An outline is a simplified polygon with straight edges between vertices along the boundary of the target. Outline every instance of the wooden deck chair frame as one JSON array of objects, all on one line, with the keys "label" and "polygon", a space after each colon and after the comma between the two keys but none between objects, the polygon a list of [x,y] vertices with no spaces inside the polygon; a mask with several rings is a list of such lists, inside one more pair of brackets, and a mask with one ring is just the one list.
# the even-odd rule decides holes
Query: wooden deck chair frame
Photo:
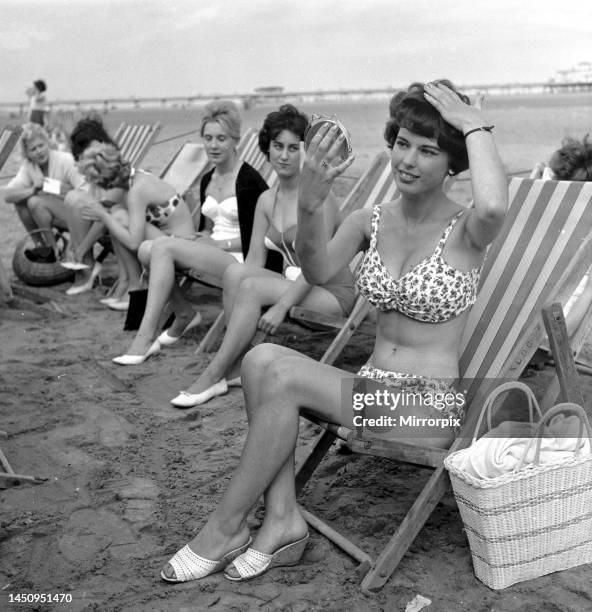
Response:
[{"label": "wooden deck chair frame", "polygon": [[[390,168],[390,159],[386,152],[380,152],[372,161],[368,168],[358,180],[341,205],[338,213],[340,222],[353,211],[360,208],[371,206],[377,202],[386,200],[394,194],[395,189]],[[341,329],[348,320],[358,317],[364,318],[369,309],[357,298],[349,318],[321,314],[298,307],[291,308],[288,318],[298,322],[307,323],[326,328]],[[197,354],[211,351],[224,330],[224,313],[220,313],[198,346],[195,352]],[[259,332],[253,340],[253,344],[257,344],[265,340],[265,335]],[[373,334],[374,326],[369,326],[369,333]],[[360,326],[361,320],[356,326]]]},{"label": "wooden deck chair frame", "polygon": [[296,477],[296,489],[298,495],[336,438],[346,439],[354,452],[385,457],[435,469],[394,534],[375,559],[352,542],[306,510],[302,513],[309,523],[360,562],[363,590],[377,591],[383,587],[446,491],[449,481],[443,467],[443,460],[447,453],[467,445],[475,426],[480,406],[499,379],[518,379],[545,334],[540,311],[555,300],[564,305],[592,261],[592,184],[522,179],[512,179],[510,186],[510,208],[502,230],[490,249],[483,268],[479,297],[469,316],[462,343],[460,366],[462,378],[460,389],[467,389],[468,409],[463,431],[448,451],[429,447],[419,447],[400,441],[369,440],[346,428],[316,421],[325,428],[306,458],[299,466]]},{"label": "wooden deck chair frame", "polygon": [[17,144],[22,133],[22,126],[15,126],[13,127],[5,127],[0,135],[0,171],[1,171]]},{"label": "wooden deck chair frame", "polygon": [[118,145],[123,158],[128,161],[134,166],[139,165],[142,161],[153,143],[161,128],[161,124],[159,122],[152,124],[129,124],[122,122],[116,131],[113,139]]}]

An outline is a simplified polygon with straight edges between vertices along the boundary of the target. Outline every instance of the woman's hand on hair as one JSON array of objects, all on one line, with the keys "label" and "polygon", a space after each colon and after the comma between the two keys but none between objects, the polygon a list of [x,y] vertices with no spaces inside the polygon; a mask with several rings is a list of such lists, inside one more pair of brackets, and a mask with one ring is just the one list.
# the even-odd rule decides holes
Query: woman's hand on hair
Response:
[{"label": "woman's hand on hair", "polygon": [[351,166],[355,158],[352,154],[343,162],[340,153],[345,137],[340,131],[337,126],[327,123],[322,126],[311,140],[305,156],[300,178],[299,189],[299,204],[300,208],[311,212],[320,208],[330,192],[335,179]]},{"label": "woman's hand on hair", "polygon": [[485,121],[481,110],[484,94],[477,94],[474,104],[470,105],[463,102],[457,93],[442,83],[426,83],[424,87],[424,98],[439,111],[445,121],[463,133],[473,128],[485,125]]}]

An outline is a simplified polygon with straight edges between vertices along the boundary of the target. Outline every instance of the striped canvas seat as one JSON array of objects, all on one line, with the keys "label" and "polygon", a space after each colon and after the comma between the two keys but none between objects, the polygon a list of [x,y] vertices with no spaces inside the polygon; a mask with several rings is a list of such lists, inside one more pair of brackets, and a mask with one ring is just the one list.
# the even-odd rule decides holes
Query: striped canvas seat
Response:
[{"label": "striped canvas seat", "polygon": [[15,126],[13,127],[5,127],[0,135],[0,171],[1,171],[14,149],[19,139],[23,129],[19,126]]},{"label": "striped canvas seat", "polygon": [[363,574],[362,588],[374,591],[383,587],[446,490],[449,483],[442,464],[447,453],[469,444],[483,400],[501,379],[517,379],[545,336],[540,309],[555,302],[565,303],[592,262],[592,183],[545,181],[514,178],[510,183],[510,206],[506,221],[488,253],[483,267],[478,298],[470,313],[462,342],[460,389],[467,392],[467,416],[462,435],[457,438],[449,451],[428,447],[420,447],[401,441],[361,438],[348,428],[324,423],[325,430],[297,472],[297,492],[300,492],[336,437],[346,439],[354,452],[381,456],[435,468],[428,481],[396,531],[375,559],[307,511],[303,511],[306,520],[360,562]]},{"label": "striped canvas seat", "polygon": [[117,130],[114,136],[114,141],[118,144],[123,158],[128,161],[134,166],[139,165],[144,158],[161,128],[161,123],[149,124],[130,124],[122,123]]}]

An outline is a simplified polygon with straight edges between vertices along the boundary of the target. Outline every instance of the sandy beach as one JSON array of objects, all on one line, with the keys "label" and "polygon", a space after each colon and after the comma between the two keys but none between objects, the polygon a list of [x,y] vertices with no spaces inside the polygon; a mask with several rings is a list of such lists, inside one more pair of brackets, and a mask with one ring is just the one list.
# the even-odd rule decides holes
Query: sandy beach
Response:
[{"label": "sandy beach", "polygon": [[[105,267],[101,287],[72,299],[64,294],[67,284],[44,288],[26,288],[15,280],[17,299],[9,306],[0,304],[0,428],[9,434],[0,445],[15,472],[46,478],[41,484],[23,483],[0,490],[0,609],[96,611],[275,610],[375,610],[402,611],[418,594],[432,601],[427,611],[578,612],[592,609],[590,566],[582,566],[493,592],[474,576],[468,543],[452,492],[445,496],[383,590],[376,594],[361,593],[355,562],[314,530],[301,565],[277,570],[247,583],[232,583],[219,574],[197,582],[173,585],[160,581],[159,570],[172,554],[190,539],[219,500],[237,464],[247,429],[241,389],[235,389],[202,407],[183,411],[173,408],[168,401],[203,369],[209,357],[193,355],[198,342],[220,310],[220,292],[194,284],[190,293],[204,315],[203,323],[175,345],[138,367],[117,368],[110,360],[129,346],[132,332],[122,332],[124,314],[111,311],[98,302],[115,278],[115,263],[111,257]],[[324,517],[335,529],[353,533],[356,542],[374,555],[401,520],[430,472],[379,458],[343,455],[332,451],[303,494],[302,505]],[[274,339],[318,359],[331,336],[326,332],[310,333],[292,325]],[[15,242],[23,233],[11,207],[1,203],[0,214],[3,239],[0,259],[8,270]],[[371,341],[356,336],[336,364],[353,372],[371,351]],[[13,599],[19,594],[68,596],[62,603],[17,604]],[[552,373],[548,365],[523,380],[539,392]],[[302,422],[299,454],[317,433],[314,426]],[[588,404],[592,396],[592,377],[580,377]],[[255,531],[263,513],[260,506],[250,517],[249,524]],[[458,199],[468,196],[459,186]]]}]

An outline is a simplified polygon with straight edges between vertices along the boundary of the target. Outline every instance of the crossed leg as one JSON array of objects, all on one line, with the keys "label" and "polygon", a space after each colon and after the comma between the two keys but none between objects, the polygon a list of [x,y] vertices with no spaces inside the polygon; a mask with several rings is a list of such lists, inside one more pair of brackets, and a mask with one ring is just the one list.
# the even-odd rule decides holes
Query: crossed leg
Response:
[{"label": "crossed leg", "polygon": [[[341,409],[341,381],[352,374],[326,364],[321,364],[291,349],[271,344],[262,344],[251,350],[244,358],[241,371],[249,429],[238,467],[223,498],[202,529],[190,542],[190,548],[197,554],[208,559],[219,559],[229,551],[242,545],[248,538],[247,514],[263,494],[265,505],[265,518],[252,547],[269,555],[282,546],[303,537],[307,531],[307,526],[297,507],[294,477],[294,453],[298,434],[300,409],[305,406],[307,410],[328,421],[345,424],[352,421]],[[174,570],[168,563],[163,573],[169,577],[174,577]]]}]

